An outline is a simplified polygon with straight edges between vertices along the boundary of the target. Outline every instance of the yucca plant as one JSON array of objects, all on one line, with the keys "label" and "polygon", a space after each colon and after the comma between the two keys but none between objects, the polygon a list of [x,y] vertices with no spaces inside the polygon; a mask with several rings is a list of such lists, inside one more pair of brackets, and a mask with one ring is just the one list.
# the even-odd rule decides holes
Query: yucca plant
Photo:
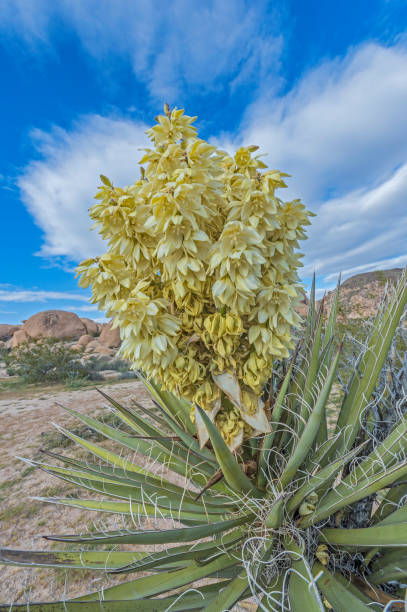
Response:
[{"label": "yucca plant", "polygon": [[[47,499],[43,501],[103,512],[113,512],[139,519],[149,517],[170,519],[173,528],[152,530],[132,529],[104,532],[46,536],[52,540],[78,545],[77,552],[1,550],[1,561],[5,564],[92,569],[124,575],[121,584],[65,602],[29,605],[29,610],[113,610],[204,610],[218,612],[231,609],[237,602],[252,597],[260,610],[357,611],[376,609],[398,610],[405,597],[401,587],[407,576],[407,506],[403,505],[407,490],[407,418],[400,406],[394,413],[395,423],[381,442],[375,435],[371,400],[407,300],[407,286],[405,273],[386,307],[380,310],[345,394],[335,426],[329,424],[326,417],[332,385],[336,378],[340,350],[333,350],[336,299],[325,327],[321,307],[316,314],[312,297],[304,332],[291,359],[280,362],[269,382],[266,406],[272,432],[250,439],[233,453],[204,411],[200,411],[210,439],[210,445],[200,449],[189,414],[189,404],[158,388],[138,374],[154,400],[155,409],[123,406],[108,396],[112,409],[132,433],[127,433],[69,409],[83,423],[117,443],[123,449],[116,453],[66,431],[64,433],[95,457],[85,462],[49,453],[60,465],[43,462],[31,462],[51,474],[97,494],[90,499]],[[110,546],[160,544],[164,550],[155,553],[112,550]],[[153,469],[139,467],[137,456],[143,452],[153,464],[165,466],[169,476],[157,476]],[[184,488],[173,483],[179,475],[188,479]],[[197,581],[211,576],[212,583],[196,587]],[[355,516],[363,508],[363,518],[355,523]],[[27,607],[9,604],[1,609]],[[147,576],[137,577],[137,572],[150,572]]]},{"label": "yucca plant", "polygon": [[[335,328],[338,290],[327,321],[322,306],[315,310],[315,283],[312,290],[308,316],[295,345],[293,329],[301,322],[294,308],[300,294],[298,241],[304,237],[309,214],[299,201],[281,202],[274,190],[284,186],[283,173],[273,170],[262,173],[265,164],[252,154],[258,147],[243,147],[232,157],[197,138],[192,119],[169,107],[149,134],[156,148],[146,152],[141,178],[129,187],[117,188],[104,176],[91,215],[109,245],[106,255],[83,262],[79,268],[82,286],[92,286],[92,298],[121,327],[123,353],[131,360],[153,401],[153,406],[123,405],[105,396],[125,427],[120,430],[72,409],[67,411],[118,447],[112,451],[63,429],[64,433],[92,455],[87,462],[48,452],[44,461],[31,461],[32,465],[92,493],[88,498],[45,499],[49,502],[128,517],[125,527],[112,531],[46,536],[78,550],[42,551],[2,550],[0,560],[5,564],[94,569],[124,577],[119,584],[60,603],[29,604],[29,610],[137,611],[198,610],[222,612],[251,597],[259,610],[319,611],[332,608],[338,612],[389,608],[391,600],[402,600],[401,584],[407,571],[407,538],[405,496],[407,492],[407,422],[401,402],[386,402],[387,424],[381,423],[380,388],[384,365],[407,300],[407,286],[405,274],[387,304],[379,312],[357,361],[334,424],[327,416],[342,350],[336,347]],[[143,517],[168,520],[168,529],[143,530]],[[120,550],[120,545],[146,546],[160,544],[160,552]]]},{"label": "yucca plant", "polygon": [[[203,408],[231,449],[239,448],[244,440],[270,429],[260,396],[275,360],[287,357],[293,347],[292,330],[301,320],[295,309],[301,294],[301,284],[297,273],[302,255],[297,250],[312,215],[299,200],[283,202],[274,192],[286,186],[284,179],[288,175],[277,170],[267,170],[255,145],[240,148],[232,156],[199,138],[193,123],[196,119],[166,105],[165,114],[157,117],[157,124],[146,132],[153,143],[141,160],[141,177],[130,186],[116,187],[105,175],[89,214],[107,243],[107,251],[101,256],[85,260],[78,266],[79,284],[92,290],[92,299],[120,328],[122,353],[138,369],[165,389],[190,402],[190,409],[201,447],[209,440],[198,406]],[[224,392],[230,385],[239,387],[239,401],[226,402]]]}]

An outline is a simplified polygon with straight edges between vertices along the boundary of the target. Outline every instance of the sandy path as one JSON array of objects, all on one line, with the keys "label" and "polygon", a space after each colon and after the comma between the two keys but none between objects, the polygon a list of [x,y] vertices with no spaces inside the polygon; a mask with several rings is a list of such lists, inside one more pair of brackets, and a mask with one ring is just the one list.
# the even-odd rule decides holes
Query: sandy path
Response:
[{"label": "sandy path", "polygon": [[[95,388],[85,389],[67,391],[65,390],[53,392],[51,391],[43,392],[40,390],[27,397],[26,394],[20,396],[13,394],[8,397],[6,393],[4,398],[0,397],[0,415],[11,415],[16,416],[22,413],[32,412],[40,409],[42,414],[47,414],[50,407],[54,416],[58,414],[55,410],[54,403],[59,403],[68,407],[74,408],[80,411],[82,405],[88,409],[98,408],[106,402]],[[132,395],[137,396],[138,400],[149,399],[141,382],[134,381],[117,384],[97,384],[103,391],[109,395],[113,395],[118,400],[127,399]]]}]

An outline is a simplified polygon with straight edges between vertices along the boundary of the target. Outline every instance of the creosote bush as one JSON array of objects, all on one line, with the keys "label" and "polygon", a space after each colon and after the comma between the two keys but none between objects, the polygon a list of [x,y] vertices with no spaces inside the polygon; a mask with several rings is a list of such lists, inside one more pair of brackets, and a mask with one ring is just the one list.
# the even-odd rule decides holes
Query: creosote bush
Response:
[{"label": "creosote bush", "polygon": [[62,341],[50,338],[44,338],[28,343],[24,343],[4,355],[7,371],[11,375],[18,375],[26,383],[54,383],[71,381],[75,379],[88,379],[93,376],[88,367],[81,362],[81,354]]},{"label": "creosote bush", "polygon": [[[287,357],[293,346],[290,329],[301,321],[294,309],[301,292],[297,273],[301,255],[296,252],[311,214],[299,200],[284,202],[276,194],[277,189],[285,187],[285,173],[268,169],[256,153],[257,146],[240,147],[233,157],[199,138],[192,124],[196,118],[184,115],[184,110],[167,111],[147,133],[155,147],[146,150],[141,162],[141,177],[130,186],[116,187],[104,176],[90,214],[101,235],[109,243],[105,255],[83,261],[78,268],[81,287],[92,287],[92,299],[120,328],[123,341],[122,353],[149,378],[191,403],[192,417],[197,419],[201,445],[208,439],[195,406],[203,408],[215,423],[230,447],[237,448],[244,439],[269,429],[260,396],[275,359]],[[239,385],[239,401],[226,401],[230,380],[216,378],[226,373],[234,375],[233,385]]]}]

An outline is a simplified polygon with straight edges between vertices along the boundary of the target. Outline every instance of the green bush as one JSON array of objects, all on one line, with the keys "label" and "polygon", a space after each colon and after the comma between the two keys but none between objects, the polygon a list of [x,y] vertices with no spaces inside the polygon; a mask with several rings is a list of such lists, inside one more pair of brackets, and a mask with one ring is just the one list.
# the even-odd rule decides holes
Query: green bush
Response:
[{"label": "green bush", "polygon": [[130,367],[130,362],[117,357],[113,358],[101,355],[102,356],[91,356],[89,360],[91,367],[95,372],[99,372],[105,370],[114,370],[125,373],[129,371]]},{"label": "green bush", "polygon": [[4,356],[8,375],[18,375],[26,383],[46,383],[71,382],[76,379],[90,379],[94,380],[98,378],[91,364],[88,366],[82,363],[81,358],[82,354],[65,343],[51,338],[48,338],[29,343],[24,343]]},{"label": "green bush", "polygon": [[7,356],[8,356],[10,351],[9,350],[3,346],[1,347],[0,348],[0,361],[6,361]]}]

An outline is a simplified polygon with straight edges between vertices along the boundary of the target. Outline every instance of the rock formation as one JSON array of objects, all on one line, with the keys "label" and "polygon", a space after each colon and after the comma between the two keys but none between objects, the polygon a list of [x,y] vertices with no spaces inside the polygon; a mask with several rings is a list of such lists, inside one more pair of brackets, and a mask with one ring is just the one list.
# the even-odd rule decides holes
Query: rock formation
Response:
[{"label": "rock formation", "polygon": [[[377,313],[377,309],[384,296],[387,284],[394,285],[399,279],[402,273],[402,269],[397,268],[388,270],[371,272],[359,274],[349,278],[341,284],[339,301],[338,320],[343,321],[351,319],[361,319],[373,316]],[[325,309],[329,312],[334,295],[334,291],[329,291],[325,297]]]},{"label": "rock formation", "polygon": [[23,329],[19,329],[14,333],[9,345],[12,349],[17,347],[20,345],[30,341],[32,339],[28,335]]},{"label": "rock formation", "polygon": [[94,337],[88,334],[85,334],[80,337],[77,343],[77,345],[84,347],[94,340]]},{"label": "rock formation", "polygon": [[20,329],[21,329],[21,325],[0,324],[0,341],[6,341],[12,338],[13,334]]},{"label": "rock formation", "polygon": [[91,319],[87,318],[80,318],[81,322],[85,325],[86,330],[86,334],[90,335],[91,336],[97,336],[100,334],[102,327],[101,325]]},{"label": "rock formation", "polygon": [[104,324],[104,325],[99,338],[99,342],[106,347],[113,348],[117,348],[120,346],[121,342],[120,336],[120,332],[119,328],[112,329],[112,324],[110,323]]},{"label": "rock formation", "polygon": [[75,313],[59,310],[48,310],[36,314],[29,318],[24,324],[22,329],[33,339],[42,338],[75,339],[87,333],[87,329],[85,325]]}]

